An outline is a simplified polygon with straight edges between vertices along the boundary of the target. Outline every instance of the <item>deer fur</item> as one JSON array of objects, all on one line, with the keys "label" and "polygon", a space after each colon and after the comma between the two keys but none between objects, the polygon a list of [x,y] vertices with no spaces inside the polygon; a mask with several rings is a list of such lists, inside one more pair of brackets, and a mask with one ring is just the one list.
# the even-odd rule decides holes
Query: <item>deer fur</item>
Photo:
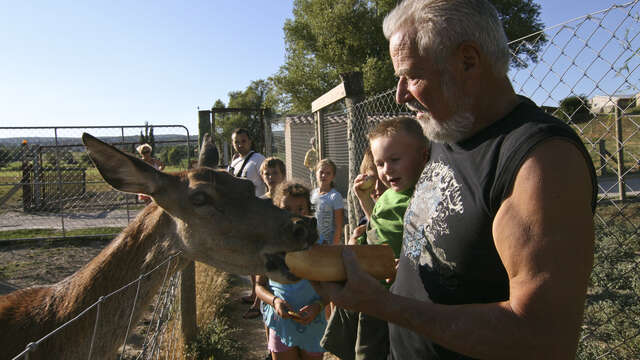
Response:
[{"label": "deer fur", "polygon": [[[11,358],[24,350],[27,344],[40,339],[96,302],[100,297],[111,293],[153,269],[172,255],[181,252],[169,265],[169,275],[179,270],[191,260],[197,260],[224,270],[240,274],[261,273],[284,282],[295,280],[288,272],[282,258],[285,252],[308,248],[317,238],[314,220],[292,216],[265,200],[254,198],[252,184],[220,170],[214,170],[218,157],[208,137],[203,142],[198,168],[176,175],[162,173],[140,160],[98,140],[84,133],[83,140],[92,160],[106,181],[118,190],[149,195],[154,199],[122,232],[93,259],[77,272],[55,284],[21,289],[0,297],[0,358]],[[92,359],[112,359],[123,342],[133,307],[133,324],[137,321],[162,284],[166,271],[164,267],[151,273],[136,286],[131,286],[107,299],[101,304],[99,321],[92,352]],[[96,318],[96,307],[55,335],[45,340],[29,353],[29,359],[87,359]],[[134,307],[136,290],[139,294]]]}]

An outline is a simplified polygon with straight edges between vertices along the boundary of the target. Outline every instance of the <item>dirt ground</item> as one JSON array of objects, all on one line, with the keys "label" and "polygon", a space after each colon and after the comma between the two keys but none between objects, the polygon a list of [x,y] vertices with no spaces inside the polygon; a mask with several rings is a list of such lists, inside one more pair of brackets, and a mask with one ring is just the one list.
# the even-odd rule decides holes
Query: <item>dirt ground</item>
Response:
[{"label": "dirt ground", "polygon": [[[93,240],[58,242],[48,244],[36,243],[0,246],[0,295],[18,289],[30,286],[54,283],[63,279],[76,271],[99,253],[109,241]],[[240,301],[241,297],[249,293],[250,283],[248,277],[232,276],[231,286],[229,290],[229,303],[226,309],[230,319],[232,326],[239,329],[234,340],[240,343],[245,350],[246,360],[263,360],[267,354],[266,339],[262,318],[248,319],[243,319],[242,315],[249,306]],[[329,354],[325,354],[324,360],[340,360]],[[133,342],[137,342],[133,333]],[[127,352],[131,354],[136,349]]]}]

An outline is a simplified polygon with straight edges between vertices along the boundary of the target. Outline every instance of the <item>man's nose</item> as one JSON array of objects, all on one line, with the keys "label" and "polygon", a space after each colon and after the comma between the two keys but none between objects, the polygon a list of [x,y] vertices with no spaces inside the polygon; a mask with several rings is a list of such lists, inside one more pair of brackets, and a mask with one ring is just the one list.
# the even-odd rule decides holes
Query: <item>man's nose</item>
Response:
[{"label": "man's nose", "polygon": [[396,92],[396,102],[399,104],[404,104],[410,101],[411,99],[411,95],[407,88],[407,82],[406,80],[402,75],[398,80]]}]

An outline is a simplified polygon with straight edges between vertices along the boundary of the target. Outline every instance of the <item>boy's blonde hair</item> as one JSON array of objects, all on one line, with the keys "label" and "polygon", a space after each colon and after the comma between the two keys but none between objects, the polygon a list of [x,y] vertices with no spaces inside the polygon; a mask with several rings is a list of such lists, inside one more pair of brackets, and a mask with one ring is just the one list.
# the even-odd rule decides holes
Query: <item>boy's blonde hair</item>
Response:
[{"label": "boy's blonde hair", "polygon": [[260,174],[261,174],[268,168],[275,168],[279,169],[279,170],[284,177],[286,177],[286,168],[284,163],[282,160],[275,157],[267,157],[262,163],[260,167]]},{"label": "boy's blonde hair", "polygon": [[277,186],[273,199],[273,203],[277,206],[280,206],[284,197],[288,196],[295,197],[304,197],[306,201],[308,212],[311,208],[310,194],[310,190],[299,182],[295,181],[284,181]]},{"label": "boy's blonde hair", "polygon": [[428,146],[428,141],[423,132],[423,130],[419,123],[413,118],[405,116],[400,116],[380,122],[367,136],[369,143],[373,140],[380,137],[390,137],[400,132],[403,132],[408,135],[415,138],[420,145]]}]

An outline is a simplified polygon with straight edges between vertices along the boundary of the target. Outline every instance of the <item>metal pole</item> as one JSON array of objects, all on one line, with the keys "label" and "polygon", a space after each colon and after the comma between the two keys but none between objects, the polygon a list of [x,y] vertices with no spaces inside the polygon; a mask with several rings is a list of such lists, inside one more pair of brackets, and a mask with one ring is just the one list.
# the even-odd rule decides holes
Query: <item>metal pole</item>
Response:
[{"label": "metal pole", "polygon": [[[127,193],[124,194],[125,199],[125,203],[127,218],[127,223],[130,223],[131,219],[130,212],[129,200],[131,195]],[[122,142],[124,145],[125,141],[124,129],[122,126],[121,129],[121,136]]]},{"label": "metal pole", "polygon": [[190,261],[188,265],[182,270],[181,279],[181,294],[180,298],[181,302],[181,324],[183,343],[186,345],[195,340],[197,332],[196,296],[195,279],[195,261]]},{"label": "metal pole", "polygon": [[269,117],[264,114],[265,113],[265,109],[261,109],[260,112],[260,116],[263,122],[264,126],[264,130],[265,134],[264,138],[265,154],[264,152],[265,157],[270,157],[272,154],[272,136],[271,121]]},{"label": "metal pole", "polygon": [[615,108],[616,137],[615,142],[616,143],[617,163],[618,190],[619,194],[619,200],[624,201],[626,197],[624,179],[623,177],[624,173],[624,156],[623,152],[624,148],[622,144],[623,139],[622,132],[622,117],[617,102]]},{"label": "metal pole", "polygon": [[359,173],[359,166],[364,154],[364,148],[356,145],[365,139],[365,120],[363,112],[357,112],[355,108],[356,104],[364,100],[364,90],[363,77],[361,72],[349,72],[351,73],[341,74],[340,76],[344,84],[346,94],[345,103],[348,116],[347,133],[349,158],[348,191],[347,189],[348,230],[345,234],[346,240],[356,226],[362,213],[357,197],[353,192],[351,186]]},{"label": "metal pole", "polygon": [[64,218],[64,206],[62,190],[62,183],[61,164],[61,160],[59,154],[58,143],[58,139],[57,128],[54,128],[55,141],[56,149],[55,153],[56,157],[56,167],[58,178],[57,185],[58,191],[57,191],[59,211],[60,211],[60,215],[62,230],[62,234],[63,238],[66,238],[66,232]]}]

